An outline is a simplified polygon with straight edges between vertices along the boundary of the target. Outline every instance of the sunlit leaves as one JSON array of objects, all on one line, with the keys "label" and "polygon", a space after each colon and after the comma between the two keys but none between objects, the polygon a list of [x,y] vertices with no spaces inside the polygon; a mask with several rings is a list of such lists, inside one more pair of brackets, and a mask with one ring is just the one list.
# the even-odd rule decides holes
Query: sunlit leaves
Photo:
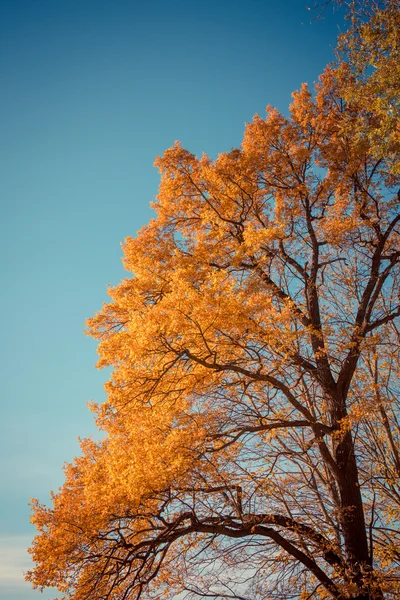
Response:
[{"label": "sunlit leaves", "polygon": [[[31,550],[37,566],[27,577],[36,586],[52,585],[73,600],[112,600],[171,597],[183,591],[215,597],[278,598],[394,599],[398,597],[400,548],[399,353],[399,298],[400,222],[392,124],[384,125],[382,102],[366,104],[376,79],[358,72],[364,58],[352,46],[352,63],[326,68],[313,95],[305,85],[294,95],[288,118],[271,108],[247,125],[242,146],[212,160],[206,156],[196,157],[177,143],[156,161],[161,177],[155,219],[124,243],[124,264],[130,275],[109,292],[110,300],[87,324],[89,333],[99,340],[99,367],[112,366],[105,404],[91,407],[104,434],[102,441],[82,440],[82,455],[66,468],[66,480],[49,509],[34,502],[33,520],[39,531]],[[375,23],[360,31],[369,49]],[[385,60],[391,57],[389,46],[384,45]],[[385,137],[377,144],[377,130]]]}]

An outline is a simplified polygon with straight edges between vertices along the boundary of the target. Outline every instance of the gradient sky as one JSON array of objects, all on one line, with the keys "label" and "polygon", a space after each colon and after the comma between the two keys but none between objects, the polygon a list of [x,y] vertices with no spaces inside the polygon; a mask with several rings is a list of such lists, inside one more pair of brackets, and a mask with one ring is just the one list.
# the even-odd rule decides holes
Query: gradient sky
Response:
[{"label": "gradient sky", "polygon": [[0,600],[46,600],[57,595],[45,592],[42,596],[23,582],[22,571],[30,567],[26,549],[35,532],[29,522],[28,499],[36,496],[44,503],[63,480],[62,465],[79,452],[77,437],[96,433],[86,402],[104,399],[102,386],[107,374],[95,371],[95,343],[83,335],[83,323],[105,302],[107,284],[116,284],[123,276],[120,244],[126,235],[133,235],[152,215],[149,205],[157,192],[159,175],[152,165],[155,157],[178,140],[192,152],[216,155],[240,144],[245,123],[271,103],[287,113],[291,93],[305,81],[312,84],[332,57],[336,37],[343,24],[341,12],[327,10],[324,19],[315,21],[316,13],[307,10],[307,0],[0,0],[0,118],[1,278],[3,285],[0,314],[2,323],[1,375]]}]

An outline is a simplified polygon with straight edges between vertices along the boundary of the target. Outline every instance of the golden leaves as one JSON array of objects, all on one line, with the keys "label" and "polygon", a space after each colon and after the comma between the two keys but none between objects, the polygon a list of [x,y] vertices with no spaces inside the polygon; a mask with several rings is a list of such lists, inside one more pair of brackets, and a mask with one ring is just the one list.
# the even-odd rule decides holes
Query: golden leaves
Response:
[{"label": "golden leaves", "polygon": [[[38,567],[27,576],[35,586],[53,585],[74,600],[137,596],[150,584],[153,597],[182,590],[183,578],[205,558],[220,574],[240,564],[234,540],[252,535],[245,565],[258,573],[271,574],[271,580],[303,596],[320,583],[319,598],[390,589],[385,571],[392,573],[399,549],[380,531],[399,522],[395,473],[400,469],[397,448],[399,407],[392,390],[398,390],[398,331],[392,326],[399,313],[397,298],[399,241],[397,207],[391,188],[395,181],[394,156],[384,157],[375,140],[385,97],[374,98],[372,116],[366,113],[372,78],[361,82],[347,65],[325,69],[313,97],[306,85],[294,94],[288,119],[269,106],[265,120],[258,116],[247,126],[242,147],[219,155],[215,161],[204,155],[199,159],[176,143],[156,161],[162,177],[153,220],[123,244],[124,264],[130,276],[109,291],[110,301],[87,323],[88,333],[99,340],[99,367],[112,366],[105,404],[91,407],[105,436],[99,443],[87,438],[81,442],[82,455],[65,468],[66,479],[49,509],[33,501],[33,520],[39,532],[31,551]],[[368,513],[376,541],[374,574],[366,574],[368,543],[364,513]],[[351,567],[342,568],[345,555]],[[205,582],[209,573],[201,567]]]}]

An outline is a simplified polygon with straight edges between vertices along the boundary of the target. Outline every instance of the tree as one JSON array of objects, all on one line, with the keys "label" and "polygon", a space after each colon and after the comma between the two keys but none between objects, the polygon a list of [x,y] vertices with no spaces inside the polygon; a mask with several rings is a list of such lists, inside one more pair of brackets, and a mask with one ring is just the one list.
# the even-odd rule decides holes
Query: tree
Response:
[{"label": "tree", "polygon": [[378,145],[372,132],[383,123],[383,116],[359,94],[350,94],[351,86],[370,87],[371,80],[342,65],[325,69],[313,97],[306,85],[293,95],[289,119],[269,107],[265,119],[256,116],[246,129],[242,148],[220,155],[214,162],[206,156],[198,159],[177,143],[156,161],[162,175],[155,219],[124,244],[125,268],[134,274],[109,292],[112,300],[88,323],[89,333],[99,339],[99,367],[113,366],[106,403],[92,406],[104,439],[82,441],[82,455],[66,468],[66,480],[48,508],[33,501],[33,520],[39,531],[30,550],[37,567],[26,575],[35,587],[54,586],[69,599],[113,600],[169,597],[184,591],[195,596],[221,598],[333,598],[339,600],[395,599],[400,594],[400,524],[399,283],[400,245],[399,182],[393,128],[381,128],[387,137]]},{"label": "tree", "polygon": [[383,154],[388,162],[392,162],[392,168],[398,168],[400,104],[400,0],[350,0],[347,15],[350,25],[349,30],[339,37],[338,58],[341,63],[340,70],[344,71],[341,88],[341,96],[349,103],[355,103],[364,108],[359,112],[358,135],[368,136],[371,144],[371,151],[377,156]]}]

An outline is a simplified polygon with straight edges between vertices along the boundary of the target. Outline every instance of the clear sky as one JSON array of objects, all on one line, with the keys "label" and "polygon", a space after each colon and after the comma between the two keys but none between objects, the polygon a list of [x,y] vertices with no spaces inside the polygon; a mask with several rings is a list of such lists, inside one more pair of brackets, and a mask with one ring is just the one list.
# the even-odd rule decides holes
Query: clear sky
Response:
[{"label": "clear sky", "polygon": [[62,465],[79,452],[77,437],[96,433],[87,405],[88,400],[102,401],[106,374],[95,371],[95,343],[83,335],[83,323],[106,301],[106,284],[116,284],[123,276],[120,243],[126,235],[133,235],[152,215],[149,205],[157,192],[158,174],[152,165],[155,157],[178,140],[196,155],[205,152],[212,156],[240,145],[245,123],[271,103],[287,113],[291,93],[305,81],[312,84],[332,57],[336,36],[343,24],[341,12],[326,11],[324,20],[315,21],[316,12],[308,11],[305,0],[0,0],[0,99],[1,297],[1,375],[0,600],[46,600],[57,594],[34,592],[23,582],[22,571],[30,566],[26,550],[35,531],[29,522],[28,498],[36,497],[45,502],[63,480]]}]

